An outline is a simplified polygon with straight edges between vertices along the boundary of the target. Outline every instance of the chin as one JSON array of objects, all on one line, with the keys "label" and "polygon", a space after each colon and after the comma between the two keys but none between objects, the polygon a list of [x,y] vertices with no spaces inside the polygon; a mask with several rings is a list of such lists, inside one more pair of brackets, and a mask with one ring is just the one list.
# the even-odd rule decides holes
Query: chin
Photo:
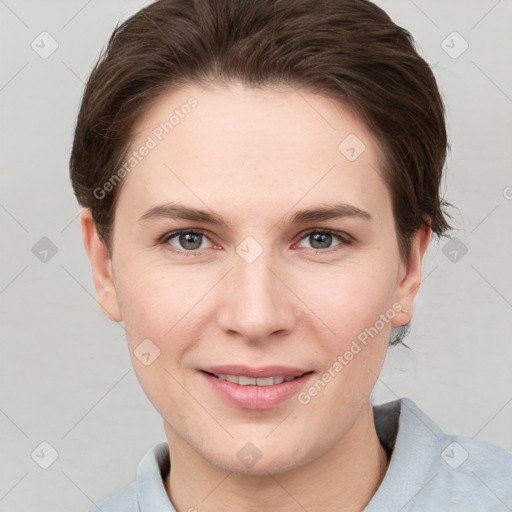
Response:
[{"label": "chin", "polygon": [[250,442],[237,443],[237,447],[233,451],[225,452],[221,454],[215,453],[209,455],[203,454],[213,465],[222,469],[239,475],[258,476],[264,476],[282,474],[296,469],[307,463],[308,460],[315,458],[312,453],[308,456],[300,451],[295,446],[283,447],[282,445],[278,447],[270,445],[260,449],[254,444]]}]

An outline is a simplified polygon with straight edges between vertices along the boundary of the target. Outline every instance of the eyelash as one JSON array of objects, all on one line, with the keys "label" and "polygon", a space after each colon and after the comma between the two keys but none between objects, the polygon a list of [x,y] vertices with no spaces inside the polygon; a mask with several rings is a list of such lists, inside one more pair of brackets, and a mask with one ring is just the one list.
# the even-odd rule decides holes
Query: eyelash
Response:
[{"label": "eyelash", "polygon": [[[356,241],[351,237],[345,233],[328,229],[311,229],[300,234],[298,240],[299,242],[312,234],[316,233],[329,234],[339,239],[341,243],[333,248],[324,249],[304,248],[314,252],[315,254],[326,253],[330,253],[344,246],[353,245]],[[184,229],[167,233],[160,238],[158,243],[163,245],[167,244],[173,238],[184,233],[195,234],[199,234],[207,238],[208,238],[206,231],[199,229]],[[198,256],[207,249],[195,250],[180,250],[175,247],[171,246],[173,252],[191,257]]]}]

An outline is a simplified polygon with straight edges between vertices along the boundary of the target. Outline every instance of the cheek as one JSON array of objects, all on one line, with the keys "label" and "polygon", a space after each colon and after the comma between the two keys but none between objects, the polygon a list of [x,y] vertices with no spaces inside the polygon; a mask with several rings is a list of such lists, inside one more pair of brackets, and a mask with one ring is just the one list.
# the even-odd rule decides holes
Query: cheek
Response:
[{"label": "cheek", "polygon": [[394,275],[392,270],[377,262],[366,265],[359,263],[347,262],[340,266],[334,266],[330,265],[327,272],[319,273],[313,278],[304,279],[297,281],[297,289],[300,296],[306,298],[305,302],[330,329],[339,341],[350,339],[366,328],[374,325],[379,319],[381,314],[390,309],[395,290]]},{"label": "cheek", "polygon": [[134,260],[118,267],[116,289],[126,331],[126,337],[133,367],[140,385],[155,408],[160,411],[166,410],[171,402],[176,408],[173,416],[178,420],[181,414],[177,411],[186,410],[187,395],[182,386],[182,379],[179,373],[179,365],[184,353],[195,343],[193,333],[186,331],[190,323],[199,290],[193,287],[194,293],[185,293],[188,284],[177,276],[164,275],[161,269],[154,267],[138,268]]},{"label": "cheek", "polygon": [[[215,304],[214,294],[210,292],[218,280],[218,276],[187,272],[185,268],[172,268],[167,265],[141,263],[139,267],[133,258],[129,263],[124,263],[119,266],[116,288],[126,331],[126,336],[134,369],[141,384],[149,398],[164,396],[178,386],[176,391],[179,395],[179,386],[172,376],[177,377],[182,382],[181,374],[186,355],[194,352],[199,343],[202,331],[200,318],[207,318]],[[144,358],[140,359],[141,353],[147,353],[148,349],[159,356],[149,365],[144,365]]]},{"label": "cheek", "polygon": [[200,292],[198,284],[191,282],[190,276],[186,276],[178,271],[171,271],[157,264],[150,264],[131,257],[130,261],[120,263],[116,269],[116,291],[128,337],[130,343],[135,343],[137,338],[144,337],[163,339],[185,316]]},{"label": "cheek", "polygon": [[372,265],[352,262],[341,267],[334,267],[327,273],[302,288],[302,296],[307,297],[310,307],[330,330],[324,330],[325,337],[321,336],[313,350],[317,349],[324,364],[325,372],[319,376],[326,385],[320,383],[304,396],[304,402],[315,401],[314,408],[323,407],[328,404],[338,410],[342,417],[347,408],[353,408],[364,401],[370,393],[381,370],[386,354],[391,331],[391,321],[396,313],[391,307],[394,294],[394,274],[390,266],[374,261]]}]

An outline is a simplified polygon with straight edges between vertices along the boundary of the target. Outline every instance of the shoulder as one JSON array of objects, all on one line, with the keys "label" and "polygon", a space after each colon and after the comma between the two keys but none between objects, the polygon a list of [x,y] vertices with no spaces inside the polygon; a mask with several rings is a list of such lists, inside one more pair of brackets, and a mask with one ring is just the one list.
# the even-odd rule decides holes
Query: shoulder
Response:
[{"label": "shoulder", "polygon": [[409,398],[402,398],[374,408],[376,428],[381,442],[391,453],[390,463],[383,482],[366,510],[370,512],[395,509],[405,512],[439,510],[448,511],[483,512],[505,510],[512,510],[512,451],[461,435],[447,434]]},{"label": "shoulder", "polygon": [[137,496],[136,483],[134,481],[113,495],[102,501],[93,508],[88,511],[91,512],[139,512]]},{"label": "shoulder", "polygon": [[140,461],[136,473],[136,480],[100,503],[88,512],[138,512],[142,510],[146,511],[175,512],[166,492],[163,480],[170,470],[170,463],[168,446],[165,441],[152,447]]},{"label": "shoulder", "polygon": [[434,486],[451,492],[454,500],[468,500],[479,510],[494,510],[491,506],[498,507],[512,507],[512,452],[500,447],[464,436],[445,434],[441,440],[438,451],[440,455],[436,460],[433,468],[438,473],[433,477],[439,481]]},{"label": "shoulder", "polygon": [[496,511],[512,506],[512,452],[500,447],[465,436],[445,433],[410,399],[404,398],[401,405],[408,410],[409,426],[415,425],[410,419],[411,413],[423,424],[429,427],[428,435],[424,430],[423,435],[430,438],[431,453],[421,452],[417,453],[429,467],[425,475],[424,487],[413,501],[417,502],[420,508],[444,507],[449,510],[486,511]]},{"label": "shoulder", "polygon": [[467,476],[471,474],[478,474],[482,476],[488,476],[495,481],[505,479],[512,492],[512,452],[504,448],[465,436],[456,434],[445,434],[411,399],[403,398],[399,400],[401,404],[400,419],[400,428],[410,435],[413,428],[418,433],[418,424],[422,425],[420,437],[430,438],[430,447],[434,449],[431,461],[433,467],[437,467],[451,475]]}]

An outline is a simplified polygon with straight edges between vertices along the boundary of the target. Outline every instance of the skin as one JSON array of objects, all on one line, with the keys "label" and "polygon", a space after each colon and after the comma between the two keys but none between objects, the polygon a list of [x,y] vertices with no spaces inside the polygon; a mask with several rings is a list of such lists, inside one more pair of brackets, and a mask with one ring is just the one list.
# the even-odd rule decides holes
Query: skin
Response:
[{"label": "skin", "polygon": [[[193,510],[230,511],[362,510],[379,487],[389,462],[375,432],[370,395],[384,361],[392,327],[409,323],[421,279],[421,263],[432,233],[427,227],[417,231],[408,263],[399,256],[390,195],[379,171],[380,145],[364,125],[343,106],[323,96],[291,89],[253,90],[237,84],[211,85],[204,90],[194,85],[164,94],[139,121],[132,149],[138,149],[156,126],[193,96],[199,103],[125,178],[116,207],[111,258],[98,236],[88,208],[81,215],[84,242],[91,262],[100,307],[114,322],[124,321],[133,366],[141,386],[162,417],[171,457],[171,471],[165,481],[166,490],[178,512]],[[315,370],[317,378],[347,350],[355,337],[397,303],[409,311],[397,313],[309,404],[301,404],[296,396],[269,410],[255,411],[234,407],[208,387],[198,369],[208,365],[237,363],[255,366],[278,364]],[[166,217],[141,223],[140,219],[150,207],[173,201],[214,212],[226,219],[228,227]],[[299,209],[341,202],[350,204],[371,214],[371,219],[345,218],[290,224],[287,220]],[[178,237],[159,243],[160,237],[176,229],[205,229],[206,235],[195,255],[187,255]],[[348,134],[355,134],[367,147],[355,161],[349,161],[337,148]],[[319,247],[305,231],[329,229],[350,235],[356,241],[351,245],[336,237]],[[161,353],[148,367],[133,354],[138,345],[148,337]],[[247,236],[253,237],[264,251],[250,264],[235,251]],[[257,447],[262,458],[250,468],[236,456],[248,441]]]}]

